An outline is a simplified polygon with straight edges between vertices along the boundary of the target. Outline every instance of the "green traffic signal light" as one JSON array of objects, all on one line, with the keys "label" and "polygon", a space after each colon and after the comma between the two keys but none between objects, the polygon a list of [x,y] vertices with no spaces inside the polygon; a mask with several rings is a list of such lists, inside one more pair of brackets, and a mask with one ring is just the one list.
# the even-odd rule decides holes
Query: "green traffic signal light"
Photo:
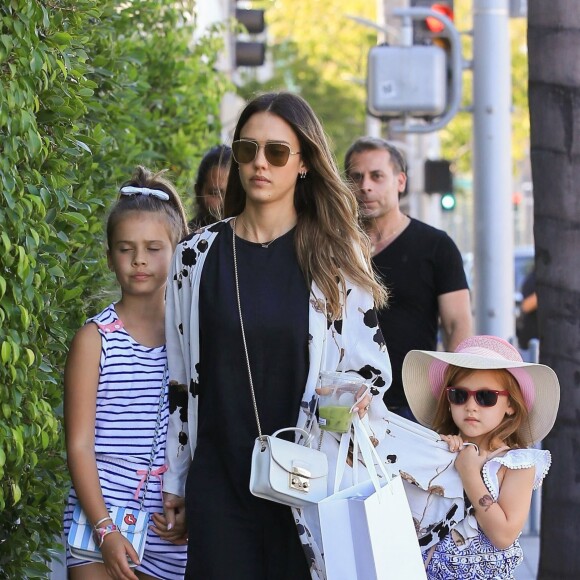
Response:
[{"label": "green traffic signal light", "polygon": [[450,192],[441,195],[441,206],[444,211],[451,211],[455,209],[456,203],[456,199],[454,194]]}]

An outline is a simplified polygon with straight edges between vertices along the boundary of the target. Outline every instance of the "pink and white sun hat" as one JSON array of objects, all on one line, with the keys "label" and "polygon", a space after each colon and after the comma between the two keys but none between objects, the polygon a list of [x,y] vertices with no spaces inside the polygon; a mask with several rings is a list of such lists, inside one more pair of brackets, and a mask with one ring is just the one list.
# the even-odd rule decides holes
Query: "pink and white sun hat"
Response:
[{"label": "pink and white sun hat", "polygon": [[560,388],[558,378],[551,368],[540,364],[523,362],[519,351],[505,340],[494,336],[472,336],[461,342],[453,353],[447,352],[414,350],[409,352],[404,359],[402,374],[404,390],[410,407],[414,415],[421,424],[431,427],[434,419],[438,401],[444,385],[444,376],[448,365],[480,370],[505,369],[511,373],[519,384],[529,415],[529,423],[523,427],[522,435],[529,445],[544,438],[552,428],[556,419],[560,397]]}]

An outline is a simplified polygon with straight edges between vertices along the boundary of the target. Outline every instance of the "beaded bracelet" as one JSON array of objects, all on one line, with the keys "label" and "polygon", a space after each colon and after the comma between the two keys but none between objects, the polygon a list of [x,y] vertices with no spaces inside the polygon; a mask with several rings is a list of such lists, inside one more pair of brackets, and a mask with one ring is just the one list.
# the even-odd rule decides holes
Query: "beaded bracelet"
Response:
[{"label": "beaded bracelet", "polygon": [[99,525],[108,520],[111,520],[112,522],[112,519],[109,514],[108,516],[102,518],[95,523],[93,527],[95,530],[99,527]]},{"label": "beaded bracelet", "polygon": [[94,536],[95,542],[99,548],[102,546],[105,537],[109,534],[115,532],[120,532],[119,528],[115,524],[111,524],[106,526],[98,528],[95,528],[94,532]]}]

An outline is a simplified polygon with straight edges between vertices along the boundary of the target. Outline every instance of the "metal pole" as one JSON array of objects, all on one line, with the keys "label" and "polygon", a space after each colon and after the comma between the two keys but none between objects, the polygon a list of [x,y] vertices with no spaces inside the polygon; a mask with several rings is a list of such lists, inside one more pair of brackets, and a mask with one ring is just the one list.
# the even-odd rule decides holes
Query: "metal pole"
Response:
[{"label": "metal pole", "polygon": [[[377,44],[381,44],[387,41],[387,36],[385,32],[386,28],[386,11],[385,0],[376,0],[376,24],[384,30],[377,33]],[[382,129],[382,120],[367,114],[365,119],[366,131],[366,136],[378,137],[382,137],[383,130]]]},{"label": "metal pole", "polygon": [[476,331],[480,334],[489,334],[508,339],[514,335],[514,294],[512,180],[511,135],[511,92],[508,0],[473,0],[474,13],[473,72],[474,137],[474,205],[476,289],[475,295],[476,309]]}]

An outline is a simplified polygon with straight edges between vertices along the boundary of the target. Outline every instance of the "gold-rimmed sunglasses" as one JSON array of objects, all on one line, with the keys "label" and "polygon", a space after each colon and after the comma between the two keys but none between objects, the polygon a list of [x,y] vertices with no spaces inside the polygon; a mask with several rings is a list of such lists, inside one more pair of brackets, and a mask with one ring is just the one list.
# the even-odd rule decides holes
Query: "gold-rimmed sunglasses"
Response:
[{"label": "gold-rimmed sunglasses", "polygon": [[[300,153],[300,151],[292,151],[288,144],[280,142],[267,142],[263,147],[266,160],[273,166],[282,167],[286,165],[289,159],[290,155],[295,155]],[[240,139],[232,143],[232,151],[235,161],[239,164],[244,164],[252,162],[256,157],[261,146],[256,141],[247,139]]]}]

